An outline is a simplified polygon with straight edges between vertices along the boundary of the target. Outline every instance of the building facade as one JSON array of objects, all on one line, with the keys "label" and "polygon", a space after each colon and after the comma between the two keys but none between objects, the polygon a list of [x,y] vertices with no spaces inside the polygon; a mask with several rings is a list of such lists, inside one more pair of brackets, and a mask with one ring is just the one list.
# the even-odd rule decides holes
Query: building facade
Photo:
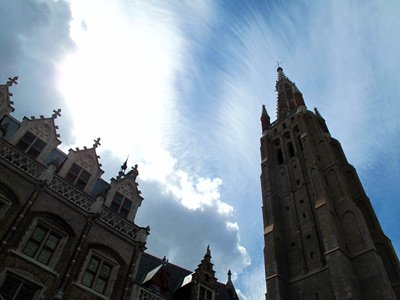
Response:
[{"label": "building facade", "polygon": [[136,179],[138,175],[137,165],[128,171],[126,161],[116,177],[107,182],[101,178],[103,172],[96,150],[100,145],[100,139],[95,140],[92,147],[70,149],[68,155],[59,149],[60,142],[55,123],[62,110],[54,110],[52,117],[24,118],[21,123],[10,115],[14,110],[9,88],[18,78],[10,78],[6,85],[0,85],[0,299],[11,300],[46,300],[50,299],[87,300],[169,300],[173,299],[214,300],[238,300],[230,275],[227,284],[218,283],[212,268],[210,249],[197,269],[192,272],[145,253],[146,243],[150,228],[137,226],[134,221],[143,200]]},{"label": "building facade", "polygon": [[261,118],[262,127],[261,148],[261,178],[263,206],[264,239],[265,243],[264,254],[268,300],[310,299],[315,300],[347,299],[358,300],[383,299],[390,300],[400,299],[400,266],[399,261],[390,241],[383,232],[369,200],[364,191],[354,167],[348,163],[339,142],[331,136],[324,120],[316,108],[314,112],[307,110],[302,94],[295,85],[284,74],[282,68],[278,67],[278,78],[276,83],[277,99],[277,120],[271,123],[264,105]]}]

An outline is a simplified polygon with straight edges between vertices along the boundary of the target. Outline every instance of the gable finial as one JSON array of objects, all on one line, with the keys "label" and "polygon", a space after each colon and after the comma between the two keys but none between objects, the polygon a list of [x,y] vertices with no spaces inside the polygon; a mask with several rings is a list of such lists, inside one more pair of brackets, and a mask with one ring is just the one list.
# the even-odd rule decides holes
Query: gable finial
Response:
[{"label": "gable finial", "polygon": [[100,141],[100,137],[95,140],[93,141],[96,143],[93,144],[93,148],[96,148],[101,145]]},{"label": "gable finial", "polygon": [[10,87],[11,86],[14,84],[18,84],[17,79],[18,81],[18,76],[14,76],[14,78],[9,77],[8,79],[9,79],[6,84],[6,85]]},{"label": "gable finial", "polygon": [[282,62],[276,61],[277,64],[274,66],[278,68],[281,66],[279,65],[283,63]]},{"label": "gable finial", "polygon": [[57,117],[61,117],[61,109],[56,109],[58,110],[53,110],[53,113],[52,118],[56,119]]}]

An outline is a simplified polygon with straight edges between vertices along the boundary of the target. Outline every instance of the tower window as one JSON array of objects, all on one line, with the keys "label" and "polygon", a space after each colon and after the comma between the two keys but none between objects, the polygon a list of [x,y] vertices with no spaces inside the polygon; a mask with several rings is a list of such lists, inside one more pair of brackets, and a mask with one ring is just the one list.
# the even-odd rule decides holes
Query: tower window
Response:
[{"label": "tower window", "polygon": [[303,152],[304,149],[302,144],[300,135],[297,136],[298,142],[299,146],[300,144],[300,148]]},{"label": "tower window", "polygon": [[16,146],[23,151],[33,158],[37,158],[47,144],[39,138],[33,134],[29,132],[26,132],[24,136],[19,141]]},{"label": "tower window", "polygon": [[18,277],[12,274],[8,273],[0,288],[0,295],[5,299],[11,299],[15,300],[20,299],[29,300],[36,299],[38,292],[39,294],[40,287],[24,279]]},{"label": "tower window", "polygon": [[289,210],[289,206],[288,207],[287,205],[286,210]]},{"label": "tower window", "polygon": [[294,147],[293,149],[293,145],[290,141],[288,144],[288,148],[290,156],[290,157],[294,157],[295,156]]},{"label": "tower window", "polygon": [[311,239],[311,235],[307,235],[306,237],[307,239]]},{"label": "tower window", "polygon": [[303,214],[303,218],[306,218],[306,214],[304,212]]},{"label": "tower window", "polygon": [[83,190],[87,184],[91,175],[91,174],[78,165],[74,163],[71,167],[66,176],[65,179],[69,182],[74,185],[81,190]]},{"label": "tower window", "polygon": [[314,253],[312,252],[310,252],[310,258],[313,259],[314,257]]},{"label": "tower window", "polygon": [[297,179],[296,182],[297,185],[300,185],[300,180]]},{"label": "tower window", "polygon": [[112,210],[116,212],[120,215],[126,218],[128,216],[130,209],[132,205],[132,201],[125,197],[121,194],[117,192],[116,192],[114,196],[113,200],[110,207]]},{"label": "tower window", "polygon": [[319,293],[316,293],[315,296],[315,300],[320,300],[320,296]]},{"label": "tower window", "polygon": [[283,129],[287,128],[286,127],[286,123],[283,123],[282,126]]},{"label": "tower window", "polygon": [[302,198],[300,201],[301,204],[305,202],[304,201]]},{"label": "tower window", "polygon": [[293,248],[295,246],[295,242],[292,242],[291,245]]},{"label": "tower window", "polygon": [[282,151],[283,150],[279,149],[277,151],[277,157],[278,163],[279,165],[283,164],[283,156]]}]

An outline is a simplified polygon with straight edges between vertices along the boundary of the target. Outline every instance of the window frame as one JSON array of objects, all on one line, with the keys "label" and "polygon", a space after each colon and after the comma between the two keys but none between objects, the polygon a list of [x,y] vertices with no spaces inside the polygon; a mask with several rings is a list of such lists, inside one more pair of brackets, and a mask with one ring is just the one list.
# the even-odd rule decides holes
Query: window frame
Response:
[{"label": "window frame", "polygon": [[7,211],[9,210],[13,203],[13,200],[7,195],[7,191],[0,185],[0,220],[2,220],[6,214]]},{"label": "window frame", "polygon": [[[35,159],[37,159],[46,147],[48,144],[38,136],[28,130],[25,133],[18,141],[15,146],[20,150],[27,154],[31,157]],[[33,138],[32,142],[28,140],[30,139],[25,138],[27,135],[31,135]],[[40,142],[44,144],[42,148],[41,148],[36,144],[40,143]],[[36,154],[36,156],[32,155],[32,152]]]},{"label": "window frame", "polygon": [[[84,190],[87,186],[89,182],[92,175],[92,174],[83,167],[77,163],[73,162],[66,174],[65,176],[65,180],[80,190]],[[71,169],[75,168],[79,168],[79,170],[77,173]],[[87,180],[81,176],[85,174],[87,174]],[[79,185],[83,182],[84,182],[84,186]],[[70,177],[75,177],[71,180]]]},{"label": "window frame", "polygon": [[[51,224],[47,222],[42,219],[35,219],[30,225],[21,241],[17,250],[18,253],[25,258],[48,270],[53,270],[58,261],[62,251],[68,239],[68,234]],[[40,243],[39,247],[35,251],[35,255],[31,256],[25,253],[24,252],[33,235],[38,227],[44,228],[47,230],[46,234],[47,238],[51,233],[51,232],[60,237],[57,244],[54,249],[49,259],[47,264],[41,262],[38,258],[47,240],[45,237],[44,241]]]},{"label": "window frame", "polygon": [[[214,292],[212,290],[205,286],[200,284],[199,286],[198,293],[198,300],[213,300],[214,298]],[[211,298],[207,298],[207,293],[209,293],[211,294]],[[204,291],[204,295],[201,295],[201,290],[203,289]]]},{"label": "window frame", "polygon": [[[105,299],[109,299],[112,293],[116,277],[117,277],[119,266],[118,262],[116,260],[100,251],[94,249],[90,249],[87,254],[76,282],[74,284],[92,293]],[[95,289],[101,268],[98,267],[103,265],[105,264],[111,267],[103,292],[103,294]],[[87,271],[92,258],[97,258],[95,259],[101,260],[101,265],[98,266],[93,280],[90,286],[83,283],[84,278]]]},{"label": "window frame", "polygon": [[3,279],[1,282],[0,287],[0,291],[3,286],[8,278],[14,280],[14,281],[18,280],[19,282],[16,289],[13,293],[11,300],[16,300],[14,299],[18,296],[25,283],[25,287],[29,287],[35,289],[31,298],[26,300],[34,300],[38,299],[40,295],[43,290],[43,286],[40,285],[28,279],[22,277],[12,272],[6,271]]},{"label": "window frame", "polygon": [[[116,191],[113,197],[110,205],[110,209],[115,212],[122,217],[127,218],[128,218],[130,212],[133,204],[133,202],[132,200],[121,193],[117,191]],[[117,200],[116,202],[116,197],[118,194],[121,198],[121,202],[118,204]],[[130,202],[129,208],[127,210],[125,206],[124,208],[124,203],[127,203],[125,202]],[[126,212],[126,215],[120,213],[122,211]],[[119,207],[117,208],[113,208],[113,205]]]}]

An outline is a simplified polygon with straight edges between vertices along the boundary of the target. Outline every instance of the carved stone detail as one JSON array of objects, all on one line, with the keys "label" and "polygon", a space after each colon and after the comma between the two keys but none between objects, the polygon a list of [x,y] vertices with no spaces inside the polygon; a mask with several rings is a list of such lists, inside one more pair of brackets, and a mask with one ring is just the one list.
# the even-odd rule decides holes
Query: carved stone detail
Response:
[{"label": "carved stone detail", "polygon": [[132,185],[126,182],[125,182],[121,184],[120,184],[117,189],[118,191],[119,192],[128,198],[133,200],[134,198],[134,191]]},{"label": "carved stone detail", "polygon": [[16,150],[8,145],[2,140],[0,140],[0,156],[13,165],[27,173],[33,177],[38,179],[41,174],[45,168],[44,166],[40,164],[35,160]]},{"label": "carved stone detail", "polygon": [[145,290],[142,286],[140,289],[139,296],[139,300],[163,300],[164,298],[148,290]]},{"label": "carved stone detail", "polygon": [[80,154],[76,160],[76,163],[83,167],[85,169],[89,171],[93,171],[94,170],[95,162],[93,157],[89,154]]},{"label": "carved stone detail", "polygon": [[30,131],[39,137],[46,141],[49,141],[51,136],[51,130],[50,126],[44,123],[35,123],[30,129]]}]

